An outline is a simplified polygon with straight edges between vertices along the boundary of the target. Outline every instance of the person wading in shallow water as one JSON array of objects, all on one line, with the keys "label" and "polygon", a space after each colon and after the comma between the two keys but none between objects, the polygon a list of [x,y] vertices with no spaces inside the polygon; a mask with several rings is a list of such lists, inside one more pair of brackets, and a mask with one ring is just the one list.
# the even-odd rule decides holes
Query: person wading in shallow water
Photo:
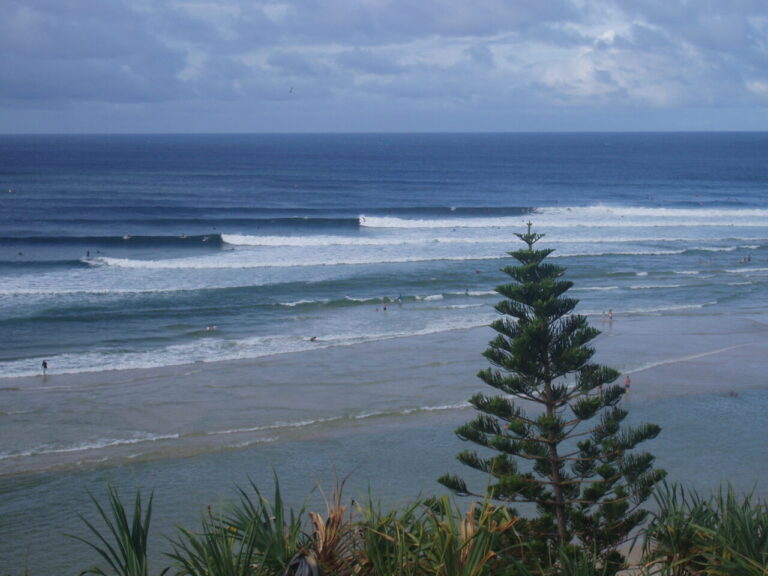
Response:
[{"label": "person wading in shallow water", "polygon": [[48,365],[47,361],[45,360],[43,360],[41,365],[43,374],[43,376],[46,376],[47,375]]}]

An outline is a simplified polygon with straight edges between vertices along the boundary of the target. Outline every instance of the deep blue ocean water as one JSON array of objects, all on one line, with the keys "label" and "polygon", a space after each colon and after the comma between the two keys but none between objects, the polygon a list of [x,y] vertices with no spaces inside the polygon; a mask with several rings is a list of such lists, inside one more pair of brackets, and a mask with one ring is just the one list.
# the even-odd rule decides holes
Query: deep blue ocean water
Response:
[{"label": "deep blue ocean water", "polygon": [[[310,483],[357,469],[363,491],[367,480],[391,498],[429,488],[460,448],[449,430],[465,419],[487,335],[467,330],[494,320],[495,286],[508,279],[500,272],[529,220],[573,283],[579,311],[605,332],[596,345],[614,367],[633,374],[641,387],[643,368],[666,365],[677,380],[690,369],[702,382],[718,371],[719,351],[733,349],[734,365],[722,375],[755,386],[750,345],[764,340],[768,286],[768,133],[701,134],[285,135],[191,136],[0,136],[0,572],[20,573],[28,550],[33,574],[59,574],[64,555],[69,573],[86,567],[87,550],[76,553],[60,531],[78,531],[76,512],[88,507],[84,486],[98,492],[107,478],[126,488],[158,488],[165,527],[195,519],[200,506],[229,493],[228,479],[243,485],[249,475],[268,483],[272,466],[284,472],[293,497],[300,500]],[[731,432],[747,401],[756,419],[768,409],[765,390],[745,391],[737,400],[712,387],[693,400],[633,400],[632,416],[673,423],[674,441],[653,448],[683,475],[707,484],[729,477],[719,466],[743,465],[742,484],[765,471],[759,437],[746,444]],[[706,472],[695,462],[675,458],[711,436]],[[41,361],[48,361],[49,377],[42,379]]]},{"label": "deep blue ocean water", "polygon": [[[501,134],[497,135],[163,136],[0,136],[0,372],[3,376],[32,375],[46,358],[53,372],[64,373],[252,357],[304,349],[313,335],[323,346],[487,324],[501,261],[529,220],[543,233],[581,291],[582,313],[620,312],[641,313],[660,308],[764,305],[768,163],[768,134]],[[404,310],[397,322],[374,320],[370,313],[387,305]]]}]

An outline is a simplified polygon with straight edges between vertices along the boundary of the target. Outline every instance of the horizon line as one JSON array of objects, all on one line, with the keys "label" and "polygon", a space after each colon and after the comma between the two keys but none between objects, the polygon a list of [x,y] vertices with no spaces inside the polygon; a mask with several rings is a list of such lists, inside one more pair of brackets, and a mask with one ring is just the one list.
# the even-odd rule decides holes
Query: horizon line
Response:
[{"label": "horizon line", "polygon": [[457,130],[445,131],[287,131],[283,132],[269,131],[260,132],[256,131],[204,132],[174,132],[170,131],[144,132],[0,132],[0,137],[62,136],[363,136],[367,135],[378,136],[435,135],[609,135],[700,134],[764,134],[768,133],[767,129],[743,130],[732,130],[696,129],[682,130],[536,130],[514,131],[461,131]]}]

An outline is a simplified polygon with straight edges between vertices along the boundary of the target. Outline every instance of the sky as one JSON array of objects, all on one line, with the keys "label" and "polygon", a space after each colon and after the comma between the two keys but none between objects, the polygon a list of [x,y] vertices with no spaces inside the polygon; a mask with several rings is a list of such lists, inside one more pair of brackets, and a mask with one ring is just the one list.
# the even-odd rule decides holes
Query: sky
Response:
[{"label": "sky", "polygon": [[768,130],[768,0],[55,0],[0,0],[0,133],[434,132]]}]

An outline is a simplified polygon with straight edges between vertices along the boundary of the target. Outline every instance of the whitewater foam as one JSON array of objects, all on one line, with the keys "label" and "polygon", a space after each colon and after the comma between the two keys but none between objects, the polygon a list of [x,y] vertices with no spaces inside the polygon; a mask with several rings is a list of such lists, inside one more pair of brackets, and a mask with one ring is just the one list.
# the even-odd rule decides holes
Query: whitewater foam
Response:
[{"label": "whitewater foam", "polygon": [[156,434],[141,432],[130,438],[112,438],[100,439],[88,442],[82,442],[70,446],[60,447],[53,447],[49,445],[42,445],[31,449],[14,452],[0,452],[0,460],[25,457],[83,452],[126,445],[132,445],[165,440],[175,440],[179,438],[179,434]]}]

